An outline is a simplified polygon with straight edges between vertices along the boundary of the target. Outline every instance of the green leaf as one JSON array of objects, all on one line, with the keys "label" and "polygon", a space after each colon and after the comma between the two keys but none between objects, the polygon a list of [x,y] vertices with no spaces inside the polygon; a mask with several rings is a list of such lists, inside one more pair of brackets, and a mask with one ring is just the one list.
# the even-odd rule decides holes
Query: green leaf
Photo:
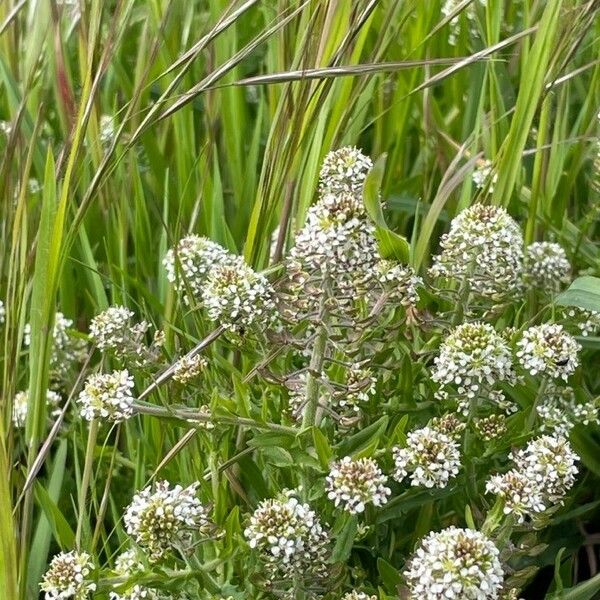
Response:
[{"label": "green leaf", "polygon": [[339,456],[345,456],[357,453],[361,450],[371,445],[374,440],[378,440],[383,434],[387,426],[388,420],[388,416],[383,416],[374,423],[357,433],[342,441],[337,448]]},{"label": "green leaf", "polygon": [[328,469],[333,457],[333,452],[329,443],[326,437],[320,429],[312,427],[313,440],[319,461],[323,469]]},{"label": "green leaf", "polygon": [[62,549],[69,550],[73,548],[75,541],[75,535],[67,520],[59,509],[46,490],[38,481],[35,485],[35,494],[37,502],[41,507],[52,528],[54,536],[56,540]]},{"label": "green leaf", "polygon": [[571,306],[589,310],[600,311],[600,278],[590,276],[578,277],[568,288],[568,289],[556,297],[555,303],[564,306]]},{"label": "green leaf", "polygon": [[398,586],[402,581],[402,577],[399,571],[382,558],[377,558],[377,564],[378,572],[388,592],[395,592]]},{"label": "green leaf", "polygon": [[409,262],[409,254],[410,248],[407,240],[403,237],[390,230],[384,217],[382,205],[380,199],[380,192],[385,170],[386,158],[386,154],[382,154],[377,160],[365,180],[363,189],[365,209],[376,226],[375,235],[379,243],[379,249],[380,253],[383,258],[396,260],[405,263]]},{"label": "green leaf", "polygon": [[600,592],[600,574],[598,574],[589,580],[570,588],[558,591],[551,595],[547,596],[548,600],[592,600],[599,597],[597,596]]},{"label": "green leaf", "polygon": [[357,530],[358,522],[358,517],[355,515],[350,515],[337,538],[336,543],[331,556],[330,562],[334,563],[339,562],[344,562],[349,558],[352,548]]}]

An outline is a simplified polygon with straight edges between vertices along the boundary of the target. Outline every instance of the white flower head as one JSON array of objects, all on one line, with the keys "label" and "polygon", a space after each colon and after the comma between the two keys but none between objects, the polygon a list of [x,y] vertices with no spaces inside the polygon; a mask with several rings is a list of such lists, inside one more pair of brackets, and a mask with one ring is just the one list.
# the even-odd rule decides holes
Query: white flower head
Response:
[{"label": "white flower head", "polygon": [[568,283],[571,278],[571,266],[564,250],[559,244],[548,242],[536,242],[528,246],[525,251],[524,270],[524,282],[526,286],[533,286],[547,293],[555,293],[559,291],[563,284]]},{"label": "white flower head", "polygon": [[134,385],[133,377],[129,375],[127,369],[103,374],[94,374],[87,379],[84,388],[79,394],[78,401],[80,408],[80,413],[83,418],[90,421],[96,418],[105,419],[114,422],[119,422],[130,418],[133,414],[133,406],[134,398],[132,392]]},{"label": "white flower head", "polygon": [[536,408],[538,414],[542,420],[541,430],[546,431],[551,431],[558,435],[567,436],[569,432],[575,425],[580,424],[586,425],[600,422],[599,408],[593,400],[581,403],[576,400],[574,389],[570,387],[561,388],[551,381],[546,388],[543,398]]},{"label": "white flower head", "polygon": [[328,557],[330,540],[328,532],[324,529],[316,513],[306,504],[302,503],[288,491],[276,498],[263,500],[251,516],[249,525],[243,533],[250,547],[257,552],[264,563],[269,577],[282,577],[291,581],[295,578],[313,574],[320,578],[326,574],[325,563]]},{"label": "white flower head", "polygon": [[434,361],[435,365],[432,375],[432,379],[444,386],[450,385],[455,386],[460,394],[464,394],[469,398],[475,397],[482,387],[491,386],[497,383],[512,378],[512,357],[508,345],[501,335],[495,331],[491,325],[484,323],[465,323],[455,328],[442,344],[439,355]]},{"label": "white flower head", "polygon": [[368,502],[377,507],[382,506],[387,503],[391,490],[386,486],[387,478],[373,459],[365,458],[354,460],[347,456],[337,462],[333,463],[329,474],[326,479],[326,489],[328,493],[328,498],[333,501],[336,507],[341,505],[343,509],[352,514],[363,513]]},{"label": "white flower head", "polygon": [[91,592],[95,591],[96,585],[90,581],[90,576],[94,566],[88,554],[84,552],[80,553],[73,551],[66,553],[61,553],[54,556],[39,586],[44,593],[45,600],[86,600]]},{"label": "white flower head", "polygon": [[503,436],[507,432],[506,417],[504,414],[493,414],[482,418],[474,420],[474,426],[477,433],[484,441],[490,441]]},{"label": "white flower head", "polygon": [[504,506],[503,510],[505,514],[514,514],[517,518],[517,522],[522,523],[527,518],[534,514],[543,512],[546,508],[543,495],[539,486],[536,482],[531,480],[527,472],[523,473],[515,468],[502,475],[495,475],[490,478],[486,484],[486,492],[494,494],[502,498],[504,502]]},{"label": "white flower head", "polygon": [[[73,326],[73,321],[67,318],[60,312],[55,312],[54,325],[52,333],[52,343],[50,361],[50,372],[52,380],[64,383],[73,364],[82,362],[85,357],[86,349],[86,345],[84,340],[77,337],[70,332]],[[30,346],[31,342],[31,329],[30,324],[26,324],[24,330],[24,342],[26,346]]]},{"label": "white flower head", "polygon": [[460,466],[460,452],[458,443],[451,437],[431,427],[426,427],[408,433],[406,447],[393,449],[395,468],[393,476],[396,481],[401,482],[410,474],[411,486],[423,486],[429,488],[435,487],[442,488],[447,486],[450,479],[458,474]]},{"label": "white flower head", "polygon": [[167,481],[159,481],[153,486],[149,486],[135,494],[132,501],[125,511],[124,518],[127,533],[133,537],[134,541],[148,552],[149,560],[154,563],[175,548],[185,549],[190,546],[193,534],[206,532],[209,525],[207,509],[201,504],[197,496],[198,481],[185,488],[180,485],[171,486]]},{"label": "white flower head", "polygon": [[321,194],[330,193],[336,194],[341,193],[348,193],[361,194],[364,182],[373,165],[372,160],[355,147],[347,146],[328,153],[324,159],[320,173],[320,182],[319,189]]},{"label": "white flower head", "polygon": [[201,304],[204,287],[211,270],[221,265],[235,263],[236,257],[217,243],[207,238],[192,234],[181,239],[176,246],[168,251],[163,261],[168,280],[175,285],[176,289],[181,293],[186,304],[191,304],[192,299]]},{"label": "white flower head", "polygon": [[485,189],[490,194],[492,193],[498,178],[498,173],[494,170],[492,162],[489,160],[480,160],[477,164],[472,176],[473,182],[478,189]]},{"label": "white flower head", "polygon": [[513,454],[513,460],[517,470],[524,474],[530,481],[537,485],[540,490],[545,503],[556,504],[562,501],[569,489],[574,485],[578,471],[575,464],[579,458],[565,438],[557,435],[543,435],[528,443],[526,447]]},{"label": "white flower head", "polygon": [[590,310],[572,307],[570,307],[566,312],[566,314],[569,318],[574,320],[582,336],[586,337],[590,335],[595,335],[600,329],[600,311]]},{"label": "white flower head", "polygon": [[266,328],[274,324],[277,319],[277,309],[274,290],[265,276],[256,272],[239,257],[235,264],[226,264],[218,266],[211,270],[206,282],[203,294],[203,298],[209,318],[230,331],[235,331],[256,326]]},{"label": "white flower head", "polygon": [[575,370],[579,363],[578,353],[581,348],[580,344],[558,324],[544,324],[531,327],[523,332],[522,338],[517,343],[518,350],[516,354],[522,366],[533,376],[540,374],[552,378],[561,378],[566,381]]},{"label": "white flower head", "polygon": [[[21,428],[25,427],[28,412],[29,396],[27,391],[21,391],[16,393],[13,400],[12,415],[12,420],[14,427]],[[46,404],[52,416],[56,417],[60,412],[61,395],[52,390],[47,390],[46,395]]]},{"label": "white flower head", "polygon": [[499,558],[499,552],[495,545],[480,532],[469,529],[461,529],[453,526],[438,532],[432,532],[422,540],[404,574],[410,591],[410,599],[445,600],[451,599],[462,600],[497,600],[502,588],[504,575]]},{"label": "white flower head", "polygon": [[201,354],[197,354],[191,357],[186,355],[179,359],[175,365],[173,375],[173,379],[179,383],[186,384],[195,379],[206,369],[208,362]]},{"label": "white flower head", "polygon": [[422,279],[416,275],[414,270],[411,266],[404,265],[388,260],[381,260],[377,263],[376,270],[376,276],[378,281],[385,291],[389,294],[390,300],[397,302],[405,307],[413,307],[417,304],[419,297],[417,289],[423,285]]},{"label": "white flower head", "polygon": [[377,595],[370,595],[364,592],[359,592],[355,590],[347,593],[342,597],[342,600],[377,600]]},{"label": "white flower head", "polygon": [[464,210],[452,220],[449,232],[442,237],[440,244],[442,249],[441,253],[435,256],[433,265],[430,270],[430,276],[461,282],[466,281],[470,291],[479,296],[495,300],[514,296],[520,292],[523,260],[523,235],[518,225],[503,207],[476,204]]}]

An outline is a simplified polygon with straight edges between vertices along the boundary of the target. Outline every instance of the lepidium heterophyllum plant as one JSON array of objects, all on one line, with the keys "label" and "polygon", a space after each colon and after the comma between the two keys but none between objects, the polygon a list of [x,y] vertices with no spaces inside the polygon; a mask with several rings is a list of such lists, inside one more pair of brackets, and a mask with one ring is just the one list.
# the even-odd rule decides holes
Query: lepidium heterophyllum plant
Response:
[{"label": "lepidium heterophyllum plant", "polygon": [[[569,439],[571,431],[598,423],[597,403],[580,384],[581,348],[575,336],[592,334],[600,322],[594,312],[556,306],[553,300],[573,276],[567,255],[558,243],[541,241],[525,246],[520,224],[503,208],[477,202],[452,220],[430,268],[419,275],[405,261],[407,256],[371,218],[363,193],[369,189],[371,204],[377,175],[370,158],[354,147],[329,152],[322,166],[318,194],[283,261],[260,273],[217,242],[190,233],[175,243],[162,262],[186,326],[207,333],[195,343],[177,323],[160,333],[125,306],[112,306],[94,318],[89,328],[91,366],[74,401],[90,440],[79,493],[79,518],[72,546],[53,558],[40,586],[47,600],[96,597],[123,600],[187,598],[377,599],[516,599],[536,572],[531,559],[547,549],[547,531],[569,508],[581,476],[581,462]],[[121,436],[133,449],[142,435],[161,436],[173,430],[176,444],[158,463],[148,467],[144,480],[125,483],[122,505],[94,506],[96,518],[112,521],[112,533],[100,536],[83,525],[89,484],[96,460],[95,442]],[[70,324],[60,317],[54,329],[53,377],[60,392],[61,367],[84,361],[81,345],[68,346]],[[16,425],[24,421],[22,401],[15,399],[13,418]],[[62,401],[49,394],[48,405],[60,412]]]}]

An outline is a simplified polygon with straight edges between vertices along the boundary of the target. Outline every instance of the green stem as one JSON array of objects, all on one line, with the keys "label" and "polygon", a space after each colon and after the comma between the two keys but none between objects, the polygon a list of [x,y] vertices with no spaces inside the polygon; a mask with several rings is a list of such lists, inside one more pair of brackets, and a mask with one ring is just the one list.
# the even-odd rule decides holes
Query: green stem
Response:
[{"label": "green stem", "polygon": [[260,429],[296,435],[301,432],[299,429],[274,423],[257,421],[253,419],[234,416],[230,417],[220,416],[213,416],[187,409],[180,409],[157,406],[148,403],[137,401],[134,405],[135,411],[140,414],[144,414],[161,418],[172,418],[190,422],[208,422],[216,424],[223,424],[252,427]]},{"label": "green stem", "polygon": [[79,513],[78,518],[75,544],[77,549],[80,549],[84,517],[87,513],[86,506],[87,493],[92,474],[94,453],[98,430],[98,421],[94,418],[90,423],[88,432],[88,436],[85,459],[84,469],[81,483],[78,503]]},{"label": "green stem", "polygon": [[544,394],[548,384],[548,380],[544,378],[541,382],[537,393],[532,406],[531,411],[528,417],[527,424],[527,430],[531,430],[534,424],[536,418],[537,412],[537,407]]},{"label": "green stem", "polygon": [[319,379],[322,371],[327,341],[327,330],[325,325],[321,325],[317,334],[311,357],[306,384],[306,396],[304,412],[302,424],[304,428],[317,425],[317,410],[319,399]]}]

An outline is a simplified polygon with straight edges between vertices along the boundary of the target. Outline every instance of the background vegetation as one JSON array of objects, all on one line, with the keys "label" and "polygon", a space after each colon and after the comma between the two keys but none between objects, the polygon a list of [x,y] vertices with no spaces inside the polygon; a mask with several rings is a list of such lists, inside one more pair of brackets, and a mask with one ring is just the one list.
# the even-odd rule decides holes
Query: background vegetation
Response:
[{"label": "background vegetation", "polygon": [[[251,506],[277,486],[257,475],[254,460],[241,462],[242,480],[225,468],[238,451],[234,431],[222,436],[191,435],[179,425],[141,416],[98,439],[88,501],[80,504],[89,428],[77,420],[47,443],[46,404],[51,345],[48,337],[57,309],[73,320],[75,329],[86,332],[91,317],[112,304],[124,304],[165,331],[167,356],[178,356],[211,332],[211,325],[183,308],[166,280],[162,260],[168,248],[189,231],[205,235],[244,257],[259,270],[279,261],[315,197],[320,162],[330,149],[355,144],[374,158],[388,154],[382,189],[388,226],[410,240],[410,264],[422,272],[450,218],[485,194],[472,185],[471,174],[481,158],[493,161],[499,178],[486,201],[506,207],[524,225],[526,241],[554,239],[563,245],[578,273],[600,274],[598,239],[600,196],[599,122],[600,88],[600,22],[597,2],[576,0],[458,1],[445,13],[439,0],[137,0],[103,1],[8,0],[0,4],[0,117],[5,123],[0,140],[0,200],[1,204],[0,291],[7,312],[1,335],[0,504],[0,586],[6,599],[33,598],[50,555],[71,545],[78,521],[89,546],[110,561],[123,535],[119,516],[133,493],[156,474],[173,481],[202,479],[220,501],[214,508],[217,522],[240,525],[236,504]],[[600,460],[600,434],[592,428],[576,444],[588,471],[584,509],[563,521],[554,544],[538,558],[542,573],[529,597],[594,573],[597,558]],[[196,405],[218,400],[217,388],[242,380],[249,368],[223,341],[209,350],[212,363]],[[15,431],[11,421],[14,393],[27,389],[30,397],[25,431]],[[248,411],[255,388],[239,388],[240,396],[228,408],[240,415]],[[584,374],[590,390],[600,391],[600,373],[595,368]],[[255,461],[284,461],[271,446]],[[600,339],[587,338],[584,350],[597,358]],[[66,396],[77,393],[81,380],[74,371]],[[158,389],[151,401],[168,405],[169,394]],[[31,323],[31,346],[24,346],[25,323]],[[428,531],[419,512],[418,529]]]}]

